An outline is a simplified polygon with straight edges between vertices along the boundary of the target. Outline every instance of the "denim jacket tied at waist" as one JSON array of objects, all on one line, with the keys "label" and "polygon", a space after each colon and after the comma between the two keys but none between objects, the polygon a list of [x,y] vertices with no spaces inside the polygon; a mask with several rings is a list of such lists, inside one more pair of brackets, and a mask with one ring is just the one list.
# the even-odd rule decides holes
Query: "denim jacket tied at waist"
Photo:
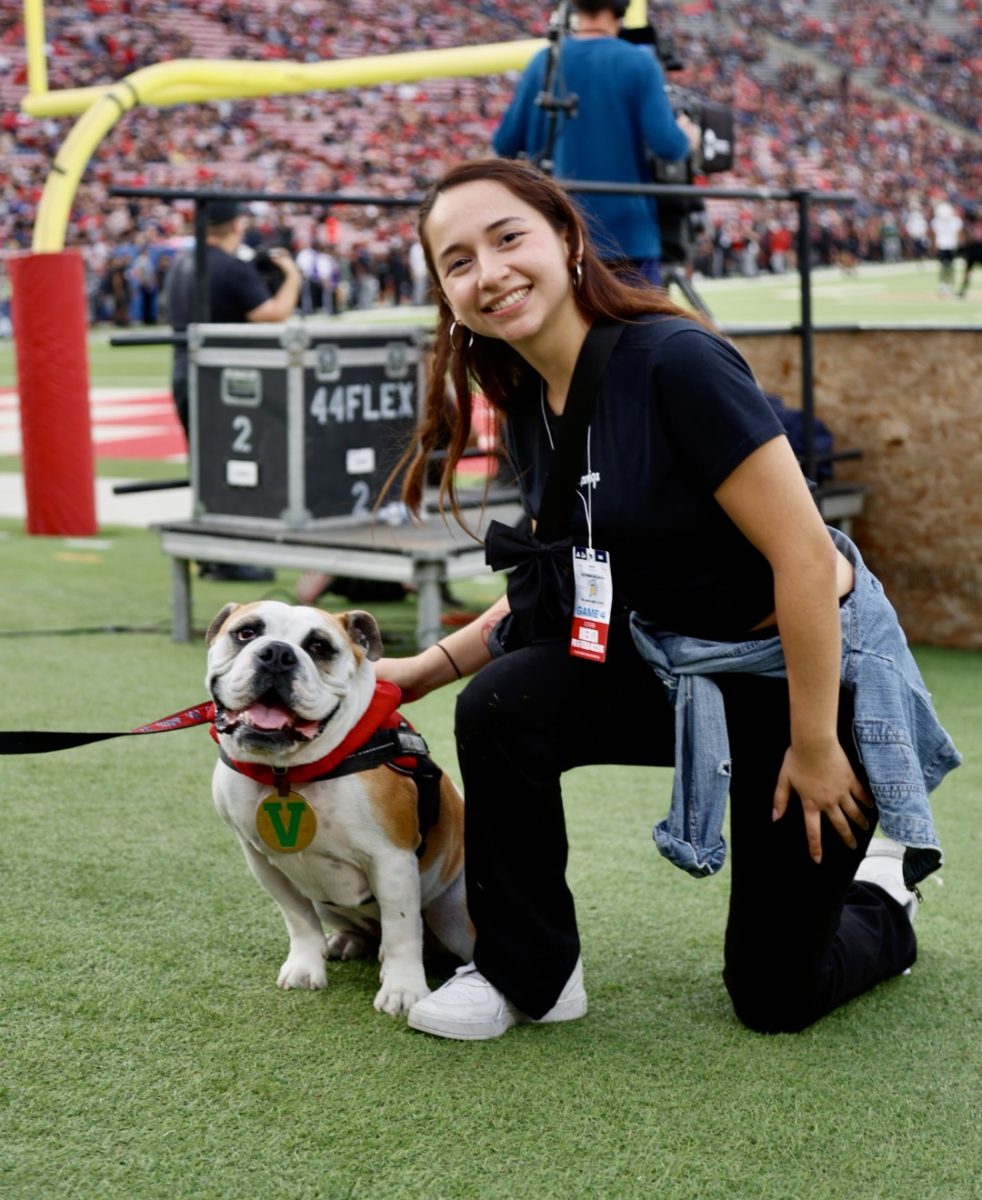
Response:
[{"label": "denim jacket tied at waist", "polygon": [[[839,530],[829,528],[834,542],[855,567],[855,588],[840,607],[842,636],[841,683],[854,693],[853,735],[878,808],[881,832],[906,846],[908,873],[913,883],[941,865],[940,849],[927,796],[962,759],[939,720],[894,611],[879,582],[866,567],[854,543]],[[729,743],[722,694],[710,676],[731,672],[787,677],[780,637],[734,643],[714,642],[656,630],[634,612],[631,616],[632,635],[642,656],[658,674],[675,709],[675,777],[669,814],[652,832],[660,853],[694,876],[712,875],[722,867],[727,852],[722,830],[730,773]]]}]

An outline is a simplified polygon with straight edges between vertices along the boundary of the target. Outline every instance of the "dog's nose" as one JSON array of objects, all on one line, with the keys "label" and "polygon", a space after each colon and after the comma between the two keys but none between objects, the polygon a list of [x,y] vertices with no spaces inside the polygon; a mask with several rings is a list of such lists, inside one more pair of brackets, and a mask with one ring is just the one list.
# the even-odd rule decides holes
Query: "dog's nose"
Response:
[{"label": "dog's nose", "polygon": [[298,660],[294,649],[290,644],[279,641],[270,641],[257,652],[257,657],[262,664],[270,670],[281,671],[296,667]]}]

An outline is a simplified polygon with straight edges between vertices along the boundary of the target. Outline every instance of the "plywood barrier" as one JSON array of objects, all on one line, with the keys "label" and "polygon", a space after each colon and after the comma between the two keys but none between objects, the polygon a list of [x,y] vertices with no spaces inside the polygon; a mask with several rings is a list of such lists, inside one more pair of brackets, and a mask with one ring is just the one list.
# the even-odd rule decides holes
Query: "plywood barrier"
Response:
[{"label": "plywood barrier", "polygon": [[[982,650],[982,330],[894,329],[816,332],[813,343],[815,413],[835,432],[837,449],[861,449],[863,459],[835,464],[835,479],[869,486],[864,512],[854,523],[853,536],[898,611],[910,641]],[[788,406],[800,407],[800,341],[794,334],[740,335],[730,337],[750,364],[764,390],[779,394]]]}]

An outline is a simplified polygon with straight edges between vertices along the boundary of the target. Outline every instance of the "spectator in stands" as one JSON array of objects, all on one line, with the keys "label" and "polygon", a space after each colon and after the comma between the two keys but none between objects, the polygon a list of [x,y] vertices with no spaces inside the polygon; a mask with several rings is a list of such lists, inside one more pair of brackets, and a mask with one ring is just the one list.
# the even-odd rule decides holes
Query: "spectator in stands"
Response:
[{"label": "spectator in stands", "polygon": [[[981,120],[971,64],[982,56],[982,27],[976,0],[948,12],[949,31],[928,36],[907,8],[879,1],[866,6],[827,0],[823,22],[809,22],[807,10],[783,0],[726,0],[725,11],[739,27],[718,19],[723,7],[651,1],[659,37],[674,38],[684,69],[671,78],[703,98],[733,104],[737,119],[735,171],[713,181],[720,186],[849,190],[861,195],[875,217],[896,206],[897,197],[956,191],[974,197],[982,186],[982,158],[971,141],[927,114],[944,112],[973,129]],[[455,160],[486,151],[514,90],[503,76],[469,80],[435,80],[370,89],[129,111],[100,144],[73,203],[67,245],[101,239],[117,247],[133,237],[133,228],[154,224],[165,240],[185,234],[182,207],[144,200],[120,207],[119,225],[106,189],[114,183],[202,187],[228,177],[237,187],[337,191],[401,194],[425,187]],[[525,0],[485,0],[471,7],[449,2],[437,10],[420,0],[387,10],[381,25],[374,0],[318,0],[315,14],[307,4],[271,9],[267,0],[197,5],[193,30],[169,0],[126,0],[132,35],[120,39],[117,6],[100,3],[54,8],[48,18],[51,85],[104,84],[157,57],[261,58],[268,48],[299,61],[508,40],[543,34],[549,9]],[[28,248],[44,179],[71,124],[63,119],[35,120],[16,110],[26,88],[26,69],[11,53],[12,70],[0,80],[0,237]],[[350,265],[341,258],[353,242],[370,237],[377,256],[395,231],[361,207],[337,208],[332,239],[341,275],[337,296],[342,304],[352,294]],[[837,76],[826,77],[807,62],[786,63],[760,35],[765,29],[853,72],[844,101]],[[875,69],[895,97],[863,88],[878,44],[889,47],[890,62]],[[708,200],[710,227],[735,221],[732,202]],[[11,12],[4,45],[20,45],[20,17]],[[108,260],[94,256],[89,277],[100,281]],[[831,232],[817,249],[822,262],[832,261]],[[723,274],[738,270],[739,255],[728,253]],[[92,285],[96,319],[108,319]],[[914,84],[924,95],[901,100]]]},{"label": "spectator in stands", "polygon": [[137,249],[130,266],[130,278],[135,286],[138,314],[142,324],[150,326],[157,324],[158,314],[158,275],[150,250],[148,234],[141,234],[137,241]]},{"label": "spectator in stands", "polygon": [[295,257],[296,264],[302,275],[301,308],[305,315],[322,311],[324,299],[324,282],[322,275],[325,264],[321,261],[322,256],[318,248],[308,240],[303,241]]},{"label": "spectator in stands", "polygon": [[374,305],[379,296],[380,290],[378,277],[376,273],[374,258],[367,244],[359,242],[353,245],[350,265],[352,280],[350,303],[352,308],[368,309]]},{"label": "spectator in stands", "polygon": [[[223,200],[209,202],[207,217],[207,252],[208,310],[204,319],[210,323],[284,322],[297,308],[302,282],[301,273],[287,250],[280,246],[268,251],[270,259],[283,276],[279,287],[272,295],[252,262],[236,257],[248,220],[237,203]],[[184,332],[194,318],[194,253],[191,249],[176,259],[168,274],[167,307],[175,333]],[[171,388],[176,409],[190,444],[188,380],[188,355],[185,345],[175,345]],[[204,563],[200,565],[201,576],[217,579],[265,580],[273,578],[273,572],[249,566]]]},{"label": "spectator in stands", "polygon": [[165,249],[160,252],[157,259],[156,268],[157,287],[158,291],[157,300],[157,316],[161,322],[169,324],[170,320],[166,299],[168,277],[173,258],[172,252]]},{"label": "spectator in stands", "polygon": [[110,317],[116,326],[125,327],[129,325],[131,319],[130,312],[132,293],[129,276],[128,260],[126,254],[114,253],[110,258],[100,289],[105,298]]},{"label": "spectator in stands", "polygon": [[769,256],[768,264],[771,272],[775,274],[782,274],[788,269],[789,259],[792,248],[792,233],[781,220],[773,220],[769,226],[768,250]]},{"label": "spectator in stands", "polygon": [[390,241],[386,261],[385,277],[387,297],[392,305],[398,306],[408,297],[410,290],[410,275],[407,250],[398,236],[394,236]]},{"label": "spectator in stands", "polygon": [[413,305],[419,306],[427,304],[430,282],[425,260],[425,252],[420,241],[417,237],[411,244],[409,250],[409,268],[412,288],[411,301]]},{"label": "spectator in stands", "polygon": [[[506,157],[527,156],[540,163],[545,153],[552,157],[551,171],[560,179],[619,182],[635,184],[652,182],[650,154],[672,161],[684,159],[698,146],[699,130],[685,115],[675,118],[666,95],[662,71],[649,48],[629,44],[618,37],[627,0],[573,0],[577,16],[574,35],[563,38],[551,90],[557,100],[572,92],[577,98],[576,114],[560,111],[556,116],[554,147],[549,145],[550,119],[538,100],[544,89],[551,51],[548,47],[533,58],[519,82],[514,98],[492,141],[496,152]],[[603,258],[616,268],[629,268],[655,284],[661,283],[661,240],[655,198],[625,194],[577,195]]]}]

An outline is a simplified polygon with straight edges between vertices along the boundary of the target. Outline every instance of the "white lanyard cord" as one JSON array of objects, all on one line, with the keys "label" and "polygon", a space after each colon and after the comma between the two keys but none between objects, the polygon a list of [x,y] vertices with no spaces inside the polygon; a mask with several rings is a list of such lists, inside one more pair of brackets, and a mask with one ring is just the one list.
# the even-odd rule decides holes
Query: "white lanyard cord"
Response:
[{"label": "white lanyard cord", "polygon": [[[587,525],[588,547],[592,550],[592,481],[591,442],[592,424],[588,426],[586,446],[587,468],[587,493],[585,497],[581,488],[577,488],[577,494],[584,507]],[[540,406],[543,422],[549,442],[550,448],[554,453],[555,447],[546,411],[545,390],[544,379],[540,387]]]}]

